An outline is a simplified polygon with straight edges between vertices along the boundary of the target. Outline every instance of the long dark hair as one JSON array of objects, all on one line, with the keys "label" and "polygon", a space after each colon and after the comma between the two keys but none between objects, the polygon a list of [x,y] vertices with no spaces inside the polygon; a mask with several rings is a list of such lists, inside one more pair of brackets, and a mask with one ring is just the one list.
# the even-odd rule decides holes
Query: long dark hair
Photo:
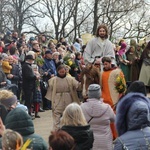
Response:
[{"label": "long dark hair", "polygon": [[101,28],[105,29],[106,33],[105,37],[107,40],[108,36],[108,29],[106,25],[104,24],[102,24],[98,26],[96,33],[96,37],[99,37],[99,31]]}]

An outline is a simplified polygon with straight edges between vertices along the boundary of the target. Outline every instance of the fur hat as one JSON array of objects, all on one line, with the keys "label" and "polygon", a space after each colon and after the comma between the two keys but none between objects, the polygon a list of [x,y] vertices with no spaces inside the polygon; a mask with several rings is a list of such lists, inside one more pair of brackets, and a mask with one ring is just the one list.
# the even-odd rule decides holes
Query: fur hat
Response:
[{"label": "fur hat", "polygon": [[136,92],[144,94],[146,96],[147,95],[146,88],[143,82],[141,81],[134,81],[134,83],[133,81],[127,90],[126,93]]},{"label": "fur hat", "polygon": [[5,106],[7,108],[11,107],[13,105],[18,101],[16,96],[15,95],[9,98],[0,100],[1,104]]},{"label": "fur hat", "polygon": [[[145,125],[144,123],[146,123],[148,125],[150,122],[150,118],[149,114],[150,110],[150,101],[147,97],[140,93],[129,93],[123,97],[118,103],[116,111],[116,128],[119,136],[120,136],[129,130],[128,127],[132,125],[129,123],[132,123],[128,120],[128,116],[133,116],[133,118],[139,114],[133,115],[135,110],[137,114],[137,112],[141,112],[144,110],[142,110],[143,108],[146,109],[143,107],[143,103],[147,105],[147,113],[144,114],[144,116],[146,119],[147,120],[143,123],[144,122],[140,119],[144,119],[142,118],[144,117],[140,118],[140,117],[138,118],[139,120],[135,122],[135,128],[138,129],[137,127]],[[140,105],[134,105],[134,110],[132,106],[132,105],[137,103],[138,101],[141,105],[141,108]],[[127,113],[131,112],[130,113],[130,114]],[[133,130],[133,125],[132,128]]]},{"label": "fur hat", "polygon": [[88,91],[88,98],[94,98],[99,99],[101,96],[101,90],[100,85],[96,84],[91,84],[90,86],[89,84]]}]

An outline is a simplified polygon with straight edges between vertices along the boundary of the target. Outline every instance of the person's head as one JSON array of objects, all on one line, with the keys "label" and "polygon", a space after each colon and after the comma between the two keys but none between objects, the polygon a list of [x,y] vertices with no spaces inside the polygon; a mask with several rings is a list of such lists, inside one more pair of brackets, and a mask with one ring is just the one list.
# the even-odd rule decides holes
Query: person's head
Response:
[{"label": "person's head", "polygon": [[33,55],[26,55],[25,59],[26,61],[27,62],[31,64],[33,64],[35,59],[34,59]]},{"label": "person's head", "polygon": [[69,73],[70,68],[71,70],[70,66],[66,65],[65,64],[66,72],[67,73]]},{"label": "person's head", "polygon": [[49,142],[50,150],[61,150],[59,149],[64,150],[74,150],[75,144],[73,137],[66,132],[62,130],[57,130],[59,131],[52,131],[50,136],[49,137]]},{"label": "person's head", "polygon": [[42,42],[45,42],[46,40],[46,35],[42,34],[41,38]]},{"label": "person's head", "polygon": [[58,52],[54,52],[52,55],[53,59],[55,60],[59,59],[59,57],[60,53]]},{"label": "person's head", "polygon": [[36,52],[40,52],[41,51],[39,45],[39,43],[33,43],[33,50]]},{"label": "person's head", "polygon": [[38,65],[36,64],[32,64],[31,66],[33,70],[34,71],[38,71]]},{"label": "person's head", "polygon": [[18,51],[17,47],[16,46],[12,46],[9,51],[10,55],[13,55],[17,53]]},{"label": "person's head", "polygon": [[18,34],[15,30],[12,34],[13,37],[18,38]]},{"label": "person's head", "polygon": [[47,50],[46,52],[45,50],[45,58],[48,59],[52,59],[52,51],[51,50]]},{"label": "person's head", "polygon": [[72,103],[68,105],[65,109],[63,113],[62,120],[61,119],[61,124],[62,126],[66,125],[77,126],[82,126],[87,125],[87,123],[84,115],[80,106],[76,103]]},{"label": "person's head", "polygon": [[35,37],[30,37],[29,42],[32,43],[33,43],[33,42],[35,39]]},{"label": "person's head", "polygon": [[60,43],[65,42],[65,38],[64,37],[60,37],[60,40],[58,41],[62,42]]},{"label": "person's head", "polygon": [[34,126],[31,116],[25,111],[26,110],[20,107],[17,107],[15,108],[8,113],[5,119],[4,124],[5,122],[5,127],[6,129],[10,129],[15,131],[21,134],[23,137],[29,135],[34,134],[35,130],[34,131]]},{"label": "person's head", "polygon": [[5,150],[20,150],[20,148],[21,148],[23,144],[23,140],[21,135],[19,133],[9,129],[6,129],[3,134],[2,137],[2,149]]},{"label": "person's head", "polygon": [[80,60],[81,58],[81,52],[76,52],[75,55],[76,59]]},{"label": "person's head", "polygon": [[16,96],[15,96],[13,92],[6,90],[0,90],[0,103],[6,107],[6,109],[10,110],[15,108],[17,104],[17,100],[18,101]]},{"label": "person's head", "polygon": [[34,51],[28,51],[26,55],[32,55],[35,60],[35,55],[36,55]]},{"label": "person's head", "polygon": [[16,62],[14,58],[12,58],[14,57],[10,55],[9,54],[8,59],[9,64],[14,64]]},{"label": "person's head", "polygon": [[8,55],[6,53],[2,53],[2,55],[1,55],[3,60],[6,61],[8,61]]},{"label": "person's head", "polygon": [[102,24],[103,25],[99,25],[96,32],[96,37],[101,37],[103,39],[107,39],[108,37],[108,29],[106,25]]},{"label": "person's head", "polygon": [[134,46],[130,46],[128,51],[133,53],[135,50]]},{"label": "person's head", "polygon": [[96,84],[90,84],[88,88],[88,98],[93,98],[100,99],[101,95],[101,90],[100,85]]},{"label": "person's head", "polygon": [[70,57],[73,61],[74,60],[76,56],[74,55],[76,54],[72,53],[71,52]]},{"label": "person's head", "polygon": [[126,92],[126,94],[131,93],[132,91],[132,93],[136,92],[137,93],[141,93],[145,95],[146,97],[147,93],[146,88],[144,84],[144,82],[140,81],[137,80],[137,81],[132,82],[128,88]]},{"label": "person's head", "polygon": [[111,62],[112,62],[110,57],[104,57],[103,56],[102,61],[104,68],[105,71],[110,70],[112,67]]},{"label": "person's head", "polygon": [[62,78],[64,78],[66,75],[66,66],[64,65],[59,65],[57,69],[57,75]]},{"label": "person's head", "polygon": [[116,111],[116,128],[119,136],[120,136],[126,132],[128,131],[141,129],[142,128],[149,126],[150,122],[150,102],[148,98],[142,94],[140,93],[129,93],[123,97],[118,103]]}]

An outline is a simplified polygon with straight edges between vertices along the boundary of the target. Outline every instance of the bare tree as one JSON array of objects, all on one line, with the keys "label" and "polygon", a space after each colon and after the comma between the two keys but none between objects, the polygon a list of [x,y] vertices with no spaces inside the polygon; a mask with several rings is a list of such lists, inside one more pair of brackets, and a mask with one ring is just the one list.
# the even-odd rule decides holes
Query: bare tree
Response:
[{"label": "bare tree", "polygon": [[9,0],[1,0],[0,3],[0,32],[2,33],[6,32],[4,31],[10,28],[9,20],[10,20],[9,14],[8,16],[10,10],[8,8],[9,4]]},{"label": "bare tree", "polygon": [[19,36],[22,30],[24,25],[27,24],[29,18],[37,17],[41,17],[39,15],[34,12],[34,9],[35,5],[41,0],[33,0],[35,1],[31,0],[11,0],[11,1],[9,0],[9,5],[8,7],[12,10],[9,13],[10,18],[11,16],[10,22],[11,20],[13,30],[17,31],[19,34]]},{"label": "bare tree", "polygon": [[50,21],[53,25],[55,33],[55,38],[58,39],[63,36],[64,37],[68,37],[73,31],[74,33],[74,37],[77,36],[79,28],[79,27],[86,19],[91,13],[91,9],[89,7],[89,11],[85,11],[87,10],[87,7],[82,7],[81,0],[71,0],[73,1],[67,0],[50,0],[52,1],[46,0],[42,0],[41,3],[43,7],[41,7],[41,13],[48,17]]}]

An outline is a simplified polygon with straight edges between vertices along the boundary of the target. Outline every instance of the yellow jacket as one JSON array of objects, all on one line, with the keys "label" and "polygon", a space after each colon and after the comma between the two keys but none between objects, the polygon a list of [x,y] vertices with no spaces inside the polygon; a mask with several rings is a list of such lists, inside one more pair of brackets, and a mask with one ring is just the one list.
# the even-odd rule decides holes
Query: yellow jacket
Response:
[{"label": "yellow jacket", "polygon": [[2,68],[4,72],[4,73],[9,74],[10,74],[12,67],[9,63],[9,62],[4,60],[2,63]]}]

